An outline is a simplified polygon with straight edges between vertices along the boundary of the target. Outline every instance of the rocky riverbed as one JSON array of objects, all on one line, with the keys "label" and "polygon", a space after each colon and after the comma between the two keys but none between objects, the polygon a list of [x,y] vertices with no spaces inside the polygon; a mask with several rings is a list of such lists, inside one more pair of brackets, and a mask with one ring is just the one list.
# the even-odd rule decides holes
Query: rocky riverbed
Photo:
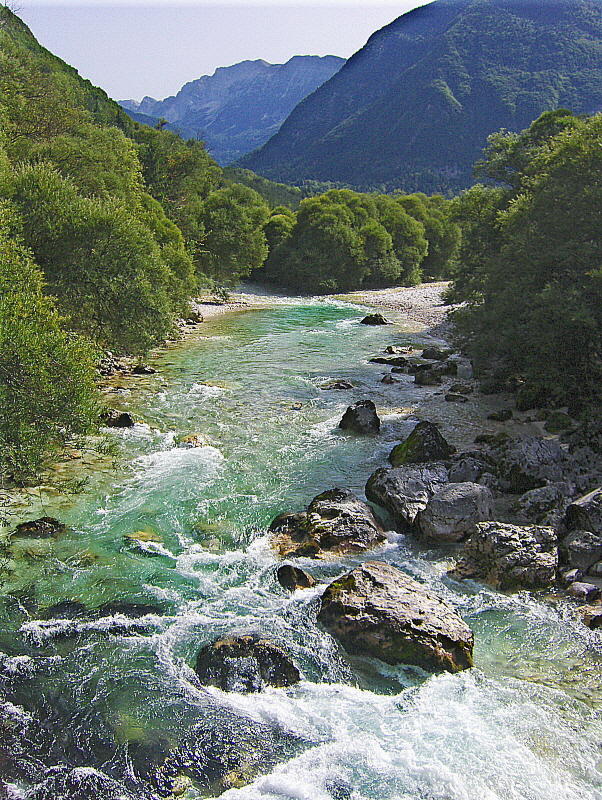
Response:
[{"label": "rocky riverbed", "polygon": [[113,448],[88,465],[90,480],[76,494],[27,493],[5,533],[0,570],[3,590],[0,623],[0,752],[5,788],[14,797],[110,800],[216,796],[256,800],[291,798],[374,800],[486,797],[490,800],[599,800],[599,723],[591,709],[599,703],[600,633],[581,623],[576,608],[594,628],[598,602],[583,583],[597,583],[589,564],[597,537],[598,495],[581,496],[596,482],[596,456],[585,449],[576,428],[561,439],[547,430],[537,411],[517,412],[511,394],[482,395],[465,358],[452,350],[433,318],[373,303],[392,325],[361,325],[371,307],[340,300],[255,296],[242,313],[222,314],[188,325],[189,335],[152,356],[143,373],[126,370],[106,378],[107,397],[116,414],[130,414],[132,424],[104,430]]}]

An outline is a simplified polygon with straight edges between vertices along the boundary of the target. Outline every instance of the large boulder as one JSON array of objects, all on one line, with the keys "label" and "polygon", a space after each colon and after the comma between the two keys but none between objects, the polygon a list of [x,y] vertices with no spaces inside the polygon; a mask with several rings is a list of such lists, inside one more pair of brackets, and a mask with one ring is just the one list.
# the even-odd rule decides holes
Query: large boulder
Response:
[{"label": "large boulder", "polygon": [[557,524],[561,519],[569,503],[568,497],[572,492],[572,486],[565,482],[559,482],[527,491],[517,500],[516,509],[521,518],[528,522],[533,522],[551,525]]},{"label": "large boulder", "polygon": [[492,472],[496,469],[491,459],[483,451],[473,451],[459,454],[455,456],[452,464],[449,469],[449,480],[456,483],[469,482],[475,483],[481,478],[483,474]]},{"label": "large boulder", "polygon": [[455,448],[446,441],[435,424],[427,421],[422,421],[417,424],[409,436],[402,442],[394,447],[389,456],[389,460],[394,467],[405,464],[418,463],[446,460],[455,452]]},{"label": "large boulder", "polygon": [[370,400],[361,400],[348,407],[339,424],[339,428],[362,434],[369,434],[378,433],[380,429],[380,420],[377,414],[375,404]]},{"label": "large boulder", "polygon": [[369,478],[365,488],[367,498],[385,508],[391,515],[396,523],[403,525],[412,525],[418,513],[425,508],[435,489],[446,482],[448,478],[447,468],[443,464],[433,463],[410,464],[394,468],[381,468],[374,472]]},{"label": "large boulder", "polygon": [[319,557],[365,551],[381,544],[386,540],[385,532],[370,507],[351,492],[345,489],[336,488],[322,493],[313,499],[305,512],[279,515],[271,524],[269,529],[273,535],[273,545],[282,558],[299,556]]},{"label": "large boulder", "polygon": [[572,502],[567,509],[565,521],[568,530],[582,529],[590,531],[596,534],[602,539],[602,487],[594,490]]},{"label": "large boulder", "polygon": [[502,590],[525,589],[535,590],[551,586],[554,582],[558,563],[557,536],[551,527],[534,525],[522,526],[498,522],[487,521],[476,524],[474,532],[465,544],[462,557],[451,574],[459,578],[475,578],[483,580],[493,586]]},{"label": "large boulder", "polygon": [[562,544],[561,551],[565,561],[571,567],[586,572],[595,564],[602,559],[602,537],[590,531],[584,530],[574,530],[567,535]]},{"label": "large boulder", "polygon": [[542,487],[550,482],[559,482],[564,480],[567,468],[567,456],[557,440],[548,440],[535,437],[529,437],[524,439],[511,439],[500,445],[497,454],[497,465],[500,478],[507,483],[510,492],[523,493],[531,489]]},{"label": "large boulder", "polygon": [[418,527],[424,536],[441,541],[461,541],[473,530],[475,523],[491,519],[493,512],[493,495],[487,487],[469,481],[461,483],[450,483],[437,487],[428,502],[425,509],[419,512],[417,519]]},{"label": "large boulder", "polygon": [[399,570],[383,562],[367,562],[328,585],[323,595],[318,620],[341,644],[352,655],[372,656],[390,664],[406,664],[418,666],[430,671],[445,671],[456,672],[472,666],[473,635],[470,629],[450,605]]},{"label": "large boulder", "polygon": [[246,692],[255,692],[260,691],[267,686],[284,687],[297,683],[300,679],[299,671],[290,658],[279,646],[267,639],[254,634],[229,637],[223,637],[203,647],[198,653],[195,668],[196,673],[201,683],[216,686],[225,691]]}]

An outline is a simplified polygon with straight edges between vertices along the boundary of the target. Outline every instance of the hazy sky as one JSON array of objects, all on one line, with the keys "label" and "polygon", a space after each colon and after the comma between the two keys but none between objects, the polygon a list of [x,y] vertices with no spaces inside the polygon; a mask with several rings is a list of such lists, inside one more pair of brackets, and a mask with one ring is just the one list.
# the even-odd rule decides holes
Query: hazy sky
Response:
[{"label": "hazy sky", "polygon": [[235,2],[206,2],[202,0],[115,0],[109,5],[106,0],[61,0],[15,0],[11,3],[43,45],[75,67],[82,75],[103,88],[115,99],[140,99],[146,94],[159,99],[174,93],[186,82],[242,60],[262,58],[273,63],[281,63],[296,54],[338,55],[348,57],[363,45],[371,33],[411,8],[424,4],[427,0],[311,0],[307,5],[300,0],[239,0]]}]

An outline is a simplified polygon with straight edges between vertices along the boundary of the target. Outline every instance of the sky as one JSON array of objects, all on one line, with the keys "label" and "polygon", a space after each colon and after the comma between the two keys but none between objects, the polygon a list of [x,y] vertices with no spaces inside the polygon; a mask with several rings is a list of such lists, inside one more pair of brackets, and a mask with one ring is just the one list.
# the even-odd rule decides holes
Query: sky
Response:
[{"label": "sky", "polygon": [[9,4],[29,26],[40,43],[78,69],[81,75],[104,89],[115,99],[140,99],[146,95],[161,99],[177,92],[186,82],[243,60],[261,58],[272,63],[281,63],[298,54],[350,56],[362,46],[372,33],[415,6],[424,4],[425,0],[312,0],[232,0],[228,2],[205,0],[122,0],[62,0],[11,0]]}]

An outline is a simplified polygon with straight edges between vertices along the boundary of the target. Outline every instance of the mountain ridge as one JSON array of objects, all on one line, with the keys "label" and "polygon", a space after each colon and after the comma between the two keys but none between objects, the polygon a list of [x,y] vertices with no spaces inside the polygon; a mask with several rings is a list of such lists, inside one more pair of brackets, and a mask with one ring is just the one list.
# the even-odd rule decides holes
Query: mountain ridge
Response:
[{"label": "mountain ridge", "polygon": [[246,60],[227,67],[218,67],[212,75],[206,75],[185,84],[176,94],[160,100],[147,96],[140,101],[122,100],[119,104],[133,116],[142,114],[155,120],[166,119],[170,127],[186,137],[204,139],[210,152],[222,165],[231,162],[261,145],[275,133],[288,114],[301,100],[334,74],[345,62],[337,56],[313,56],[295,55],[282,64],[271,64],[262,59]]},{"label": "mountain ridge", "polygon": [[590,113],[602,108],[602,3],[598,0],[440,0],[409,11],[372,35],[366,44],[332,77],[296,107],[277,132],[263,147],[239,160],[239,164],[271,179],[299,183],[305,180],[336,181],[364,189],[378,187],[428,191],[457,191],[471,183],[471,165],[478,157],[488,134],[502,127],[520,131],[543,111],[565,106],[577,113]]}]

